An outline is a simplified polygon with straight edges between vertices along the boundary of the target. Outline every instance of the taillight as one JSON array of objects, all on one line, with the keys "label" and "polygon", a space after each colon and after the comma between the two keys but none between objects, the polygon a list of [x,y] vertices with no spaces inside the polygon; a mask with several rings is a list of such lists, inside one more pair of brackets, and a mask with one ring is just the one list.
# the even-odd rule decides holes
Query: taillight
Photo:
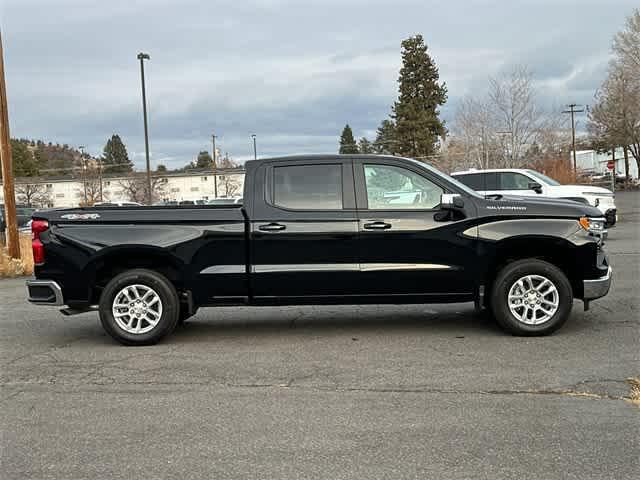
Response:
[{"label": "taillight", "polygon": [[48,222],[45,220],[41,220],[33,219],[31,227],[32,227],[32,248],[34,264],[36,265],[40,265],[44,264],[45,259],[45,255],[44,246],[40,239],[40,235],[49,228]]}]

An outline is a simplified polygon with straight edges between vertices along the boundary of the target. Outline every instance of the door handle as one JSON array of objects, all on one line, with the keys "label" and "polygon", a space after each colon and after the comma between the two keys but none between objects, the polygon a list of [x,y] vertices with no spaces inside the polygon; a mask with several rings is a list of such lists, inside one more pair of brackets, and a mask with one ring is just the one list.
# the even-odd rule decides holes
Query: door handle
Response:
[{"label": "door handle", "polygon": [[286,229],[286,225],[281,224],[273,222],[272,223],[261,225],[257,228],[262,231],[272,232],[277,231],[281,231]]},{"label": "door handle", "polygon": [[389,229],[393,226],[392,225],[388,223],[380,221],[376,221],[372,222],[363,224],[365,229],[374,230],[384,230]]}]

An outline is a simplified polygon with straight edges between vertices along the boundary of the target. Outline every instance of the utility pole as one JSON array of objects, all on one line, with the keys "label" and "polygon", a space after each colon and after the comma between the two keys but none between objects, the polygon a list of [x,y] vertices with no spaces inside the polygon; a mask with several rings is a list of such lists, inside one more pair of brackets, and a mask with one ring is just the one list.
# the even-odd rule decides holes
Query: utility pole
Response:
[{"label": "utility pole", "polygon": [[257,160],[257,155],[256,138],[256,134],[252,134],[253,143],[254,155],[254,160]]},{"label": "utility pole", "polygon": [[8,109],[5,80],[1,31],[0,34],[0,160],[2,169],[6,224],[7,232],[7,249],[10,257],[20,259],[20,248],[16,212],[14,181],[13,175],[8,116]]},{"label": "utility pole", "polygon": [[216,140],[217,136],[213,133],[212,134],[212,149],[213,147],[212,153],[213,165],[214,187],[214,198],[218,198],[217,185],[217,169],[216,156],[217,158],[216,149]]},{"label": "utility pole", "polygon": [[82,145],[78,147],[81,153],[81,158],[80,156],[81,161],[82,175],[84,191],[84,206],[86,207],[88,206],[87,185],[87,180],[86,175],[87,177],[86,166],[86,162],[84,152],[85,145]]},{"label": "utility pole", "polygon": [[150,206],[152,202],[152,189],[150,165],[149,148],[148,132],[147,109],[146,95],[144,71],[144,59],[150,60],[150,55],[142,52],[137,55],[137,57],[140,61],[141,76],[143,109],[144,125],[145,148],[146,162],[147,192],[147,202]]},{"label": "utility pole", "polygon": [[573,103],[568,105],[569,110],[564,111],[561,113],[571,113],[572,142],[573,158],[573,163],[574,173],[578,172],[577,171],[576,146],[575,137],[575,116],[574,118],[575,113],[580,113],[585,111],[584,108],[577,109],[576,107],[580,107],[582,106],[577,104]]},{"label": "utility pole", "polygon": [[102,171],[102,162],[101,158],[97,158],[98,167],[99,187],[99,192],[100,202],[103,202],[103,192]]}]

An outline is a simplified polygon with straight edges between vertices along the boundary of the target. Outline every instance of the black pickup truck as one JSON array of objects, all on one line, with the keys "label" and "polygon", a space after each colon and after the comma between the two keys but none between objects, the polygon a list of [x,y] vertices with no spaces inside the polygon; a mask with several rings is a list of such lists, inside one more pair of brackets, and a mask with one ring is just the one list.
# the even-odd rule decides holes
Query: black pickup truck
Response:
[{"label": "black pickup truck", "polygon": [[600,210],[573,201],[494,196],[488,199],[426,164],[406,158],[364,155],[327,155],[276,158],[247,162],[243,205],[204,205],[50,210],[34,214],[32,225],[36,280],[27,281],[30,303],[64,306],[63,313],[74,314],[97,308],[104,330],[125,345],[155,344],[200,307],[234,305],[351,304],[476,302],[476,307],[490,312],[506,331],[521,335],[543,335],[557,330],[569,317],[574,297],[587,302],[608,293],[612,273],[603,249],[604,223]]}]

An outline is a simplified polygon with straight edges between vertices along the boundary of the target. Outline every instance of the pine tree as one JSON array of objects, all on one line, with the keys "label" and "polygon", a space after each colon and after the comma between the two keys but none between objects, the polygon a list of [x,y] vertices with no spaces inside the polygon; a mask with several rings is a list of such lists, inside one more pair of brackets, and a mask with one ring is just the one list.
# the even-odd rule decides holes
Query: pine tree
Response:
[{"label": "pine tree", "polygon": [[370,154],[375,153],[373,145],[367,138],[363,137],[358,141],[358,150],[360,154]]},{"label": "pine tree", "polygon": [[376,132],[376,138],[373,145],[375,152],[379,154],[388,154],[392,155],[396,153],[397,149],[397,143],[395,133],[395,126],[393,122],[387,119],[382,121]]},{"label": "pine tree", "polygon": [[104,165],[104,173],[120,173],[131,172],[133,169],[133,164],[129,158],[126,148],[118,134],[114,134],[107,142],[103,150],[102,164]]},{"label": "pine tree", "polygon": [[211,156],[208,152],[209,151],[200,151],[197,157],[196,164],[196,168],[211,168],[213,164],[213,160]]},{"label": "pine tree", "polygon": [[352,130],[348,124],[346,124],[343,130],[340,139],[339,154],[358,154],[358,149]]},{"label": "pine tree", "polygon": [[21,140],[10,139],[13,172],[16,177],[29,177],[36,176],[39,175],[38,166],[32,153],[27,147],[27,143]]},{"label": "pine tree", "polygon": [[393,108],[393,117],[395,121],[395,134],[397,142],[397,153],[410,157],[423,157],[435,153],[440,137],[444,136],[446,132],[443,122],[439,119],[439,107],[447,101],[447,89],[445,83],[439,83],[439,77],[438,68],[427,52],[427,48],[420,34],[407,39],[402,42],[402,66],[398,80],[399,86],[399,97]]}]

